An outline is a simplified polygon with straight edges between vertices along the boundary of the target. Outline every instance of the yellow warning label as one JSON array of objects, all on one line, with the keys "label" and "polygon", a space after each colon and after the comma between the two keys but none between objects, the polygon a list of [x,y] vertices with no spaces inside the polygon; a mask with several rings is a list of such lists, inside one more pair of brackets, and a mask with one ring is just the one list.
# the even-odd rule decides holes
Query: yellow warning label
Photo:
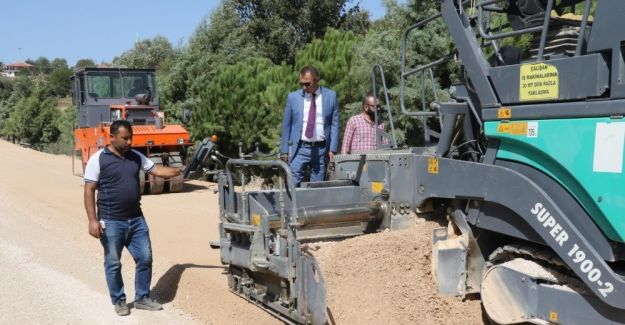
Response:
[{"label": "yellow warning label", "polygon": [[381,182],[372,182],[371,185],[371,191],[374,193],[381,193],[383,188],[384,188],[384,184]]},{"label": "yellow warning label", "polygon": [[558,313],[553,311],[551,313],[550,311],[549,317],[551,322],[557,322],[558,320]]},{"label": "yellow warning label", "polygon": [[511,109],[509,108],[502,108],[498,109],[498,119],[511,119]]},{"label": "yellow warning label", "polygon": [[526,122],[514,122],[510,123],[500,123],[498,126],[498,132],[501,133],[507,133],[513,135],[527,135],[528,123]]},{"label": "yellow warning label", "polygon": [[260,225],[261,218],[259,214],[253,213],[252,216],[251,220],[252,224],[258,226],[256,225]]},{"label": "yellow warning label", "polygon": [[559,77],[557,68],[555,66],[543,63],[534,63],[530,64],[525,64],[520,66],[520,84],[519,95],[520,101],[531,101],[538,100],[555,99],[559,98]]},{"label": "yellow warning label", "polygon": [[429,157],[428,160],[428,173],[433,174],[438,174],[439,170],[439,163],[437,158],[435,157]]}]

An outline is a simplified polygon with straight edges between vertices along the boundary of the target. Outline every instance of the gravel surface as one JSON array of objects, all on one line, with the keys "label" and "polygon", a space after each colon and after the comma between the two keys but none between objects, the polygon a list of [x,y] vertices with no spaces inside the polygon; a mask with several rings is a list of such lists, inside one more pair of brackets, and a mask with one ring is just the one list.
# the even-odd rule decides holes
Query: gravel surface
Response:
[{"label": "gravel surface", "polygon": [[462,300],[458,298],[440,296],[431,274],[431,239],[432,229],[440,226],[437,222],[427,221],[405,230],[380,233],[357,237],[339,242],[332,243],[312,244],[311,250],[318,261],[327,284],[327,302],[331,315],[331,319],[337,324],[427,324],[482,324],[480,300]]},{"label": "gravel surface", "polygon": [[[186,183],[183,193],[143,196],[142,206],[150,228],[154,257],[152,295],[165,306],[163,311],[155,312],[134,309],[129,317],[117,317],[110,302],[104,278],[102,250],[99,241],[89,236],[83,204],[83,178],[71,174],[71,159],[66,156],[50,155],[0,141],[0,246],[0,324],[46,323],[81,324],[141,323],[160,324],[282,324],[276,318],[229,292],[218,250],[209,249],[209,240],[218,239],[218,203],[214,184],[193,181]],[[431,230],[436,224],[427,222],[408,230],[367,235],[335,243],[324,243],[312,248],[318,258],[327,283],[328,303],[333,323],[341,324],[481,324],[479,302],[438,296],[430,272]],[[125,250],[122,259],[127,297],[134,298],[134,262]]]}]

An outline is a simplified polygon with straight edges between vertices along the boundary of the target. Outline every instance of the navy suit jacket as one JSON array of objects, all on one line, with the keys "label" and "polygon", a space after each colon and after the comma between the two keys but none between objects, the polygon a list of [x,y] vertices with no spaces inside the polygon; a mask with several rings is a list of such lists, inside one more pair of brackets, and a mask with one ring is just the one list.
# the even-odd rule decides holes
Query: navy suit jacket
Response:
[{"label": "navy suit jacket", "polygon": [[[302,134],[304,105],[304,90],[298,90],[290,93],[287,98],[282,125],[282,133],[281,138],[280,153],[285,154],[290,154],[289,159],[291,161],[296,154]],[[336,92],[328,88],[320,87],[322,102],[322,108],[324,132],[326,144],[326,151],[338,152],[339,138],[339,106]],[[292,146],[287,145],[290,139]]]}]

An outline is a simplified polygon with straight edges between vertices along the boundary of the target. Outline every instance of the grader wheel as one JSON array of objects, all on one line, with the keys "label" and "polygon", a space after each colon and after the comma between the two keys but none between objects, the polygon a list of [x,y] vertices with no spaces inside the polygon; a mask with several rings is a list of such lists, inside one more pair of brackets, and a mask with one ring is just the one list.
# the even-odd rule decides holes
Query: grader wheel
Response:
[{"label": "grader wheel", "polygon": [[149,194],[159,194],[163,192],[164,190],[164,183],[165,183],[163,179],[159,177],[156,177],[150,174],[149,177]]},{"label": "grader wheel", "polygon": [[145,193],[146,185],[145,179],[146,173],[142,170],[140,170],[139,173],[139,192],[140,194],[144,194]]},{"label": "grader wheel", "polygon": [[[178,192],[182,191],[183,187],[183,177],[184,176],[180,175],[169,179],[166,183],[166,190],[171,193]],[[179,155],[173,155],[168,157],[168,163],[169,167],[172,167],[181,169],[183,168],[182,159]]]},{"label": "grader wheel", "polygon": [[181,192],[183,189],[183,179],[182,175],[181,175],[168,179],[169,188],[169,192],[172,193],[177,192]]},{"label": "grader wheel", "polygon": [[[148,185],[146,190],[146,194],[158,194],[163,192],[164,190],[164,179],[159,177],[156,177],[150,174],[148,174]],[[160,156],[151,156],[150,158],[154,163],[158,165],[162,165],[163,164],[162,159]]]}]

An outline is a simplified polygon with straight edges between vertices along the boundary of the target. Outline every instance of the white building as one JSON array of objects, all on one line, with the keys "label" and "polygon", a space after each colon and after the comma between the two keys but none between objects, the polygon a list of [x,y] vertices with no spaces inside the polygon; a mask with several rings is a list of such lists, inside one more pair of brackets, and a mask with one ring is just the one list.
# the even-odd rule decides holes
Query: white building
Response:
[{"label": "white building", "polygon": [[36,67],[32,65],[25,62],[18,62],[10,64],[4,66],[4,68],[1,73],[4,76],[11,77],[11,78],[15,77],[18,72],[22,70],[27,69],[31,71],[31,73],[34,69]]}]

